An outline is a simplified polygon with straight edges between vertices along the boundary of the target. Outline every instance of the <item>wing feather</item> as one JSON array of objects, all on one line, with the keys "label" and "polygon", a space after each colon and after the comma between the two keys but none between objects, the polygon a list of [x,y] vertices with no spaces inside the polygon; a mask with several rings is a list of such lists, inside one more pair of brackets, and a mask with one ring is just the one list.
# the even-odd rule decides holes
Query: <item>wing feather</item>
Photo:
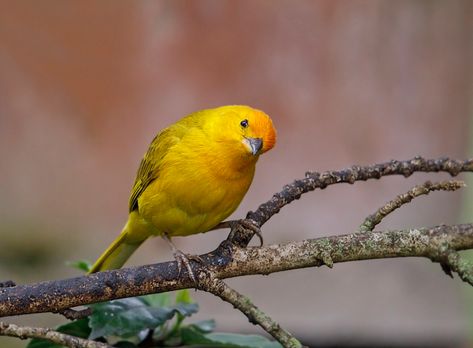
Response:
[{"label": "wing feather", "polygon": [[160,166],[164,157],[167,154],[168,150],[179,142],[183,135],[182,130],[176,132],[176,127],[164,129],[152,141],[139,166],[129,201],[129,213],[138,209],[138,199],[150,184],[159,177]]}]

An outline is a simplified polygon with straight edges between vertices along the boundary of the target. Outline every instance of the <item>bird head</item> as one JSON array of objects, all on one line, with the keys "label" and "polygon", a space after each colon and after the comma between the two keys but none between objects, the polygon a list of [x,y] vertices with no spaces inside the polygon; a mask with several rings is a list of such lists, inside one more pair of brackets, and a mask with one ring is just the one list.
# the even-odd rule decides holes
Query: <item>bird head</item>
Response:
[{"label": "bird head", "polygon": [[213,129],[219,132],[219,143],[225,143],[232,147],[234,151],[244,157],[257,158],[263,153],[271,149],[275,145],[276,139],[276,131],[270,118],[267,114],[262,111],[247,106],[239,105],[230,105],[221,107],[214,109],[219,120],[214,123],[217,127]]}]

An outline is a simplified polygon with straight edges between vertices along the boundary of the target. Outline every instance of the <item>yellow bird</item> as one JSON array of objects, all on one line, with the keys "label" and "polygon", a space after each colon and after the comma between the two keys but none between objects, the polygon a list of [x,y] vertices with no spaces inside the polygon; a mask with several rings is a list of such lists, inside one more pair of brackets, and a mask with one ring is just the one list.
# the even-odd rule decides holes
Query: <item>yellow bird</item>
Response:
[{"label": "yellow bird", "polygon": [[99,258],[91,268],[90,273],[111,269],[120,268],[137,248],[150,236],[160,236],[169,242],[176,258],[180,261],[177,252],[183,255],[172,243],[170,237],[183,236],[209,231],[235,211],[246,193],[253,179],[257,160],[261,154],[271,149],[276,143],[276,132],[269,116],[262,111],[241,105],[231,105],[195,112],[183,118],[160,132],[153,140],[140,164],[130,197],[128,220],[119,236]]}]

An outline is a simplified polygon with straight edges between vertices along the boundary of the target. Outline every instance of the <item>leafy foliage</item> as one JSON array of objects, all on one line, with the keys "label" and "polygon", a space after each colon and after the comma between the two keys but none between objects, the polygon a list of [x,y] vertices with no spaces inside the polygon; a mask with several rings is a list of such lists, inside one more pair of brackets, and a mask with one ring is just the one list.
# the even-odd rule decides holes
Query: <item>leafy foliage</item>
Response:
[{"label": "leafy foliage", "polygon": [[77,261],[72,261],[66,262],[66,265],[72,268],[78,269],[78,270],[82,271],[87,272],[92,268],[92,264],[88,261],[84,260],[79,260]]},{"label": "leafy foliage", "polygon": [[[184,320],[198,311],[198,304],[193,301],[188,290],[179,290],[173,300],[170,293],[156,294],[132,298],[123,299],[91,305],[93,312],[89,317],[71,322],[67,324],[59,326],[56,330],[60,332],[79,337],[99,340],[119,348],[162,347],[184,347],[255,348],[281,348],[280,344],[258,335],[245,335],[213,332],[216,323],[212,320],[201,321],[189,324],[183,324]],[[61,346],[45,340],[33,339],[28,343],[27,348],[61,348]]]}]

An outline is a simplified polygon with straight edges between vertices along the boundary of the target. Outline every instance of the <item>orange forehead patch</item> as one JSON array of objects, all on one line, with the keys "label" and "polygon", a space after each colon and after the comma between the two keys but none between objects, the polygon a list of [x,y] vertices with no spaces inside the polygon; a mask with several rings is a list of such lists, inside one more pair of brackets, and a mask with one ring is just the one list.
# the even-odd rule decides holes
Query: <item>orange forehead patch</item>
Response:
[{"label": "orange forehead patch", "polygon": [[267,114],[262,111],[255,109],[250,118],[250,124],[252,128],[253,132],[257,137],[261,137],[263,140],[263,153],[273,148],[276,142],[276,131],[273,125],[271,118]]}]

